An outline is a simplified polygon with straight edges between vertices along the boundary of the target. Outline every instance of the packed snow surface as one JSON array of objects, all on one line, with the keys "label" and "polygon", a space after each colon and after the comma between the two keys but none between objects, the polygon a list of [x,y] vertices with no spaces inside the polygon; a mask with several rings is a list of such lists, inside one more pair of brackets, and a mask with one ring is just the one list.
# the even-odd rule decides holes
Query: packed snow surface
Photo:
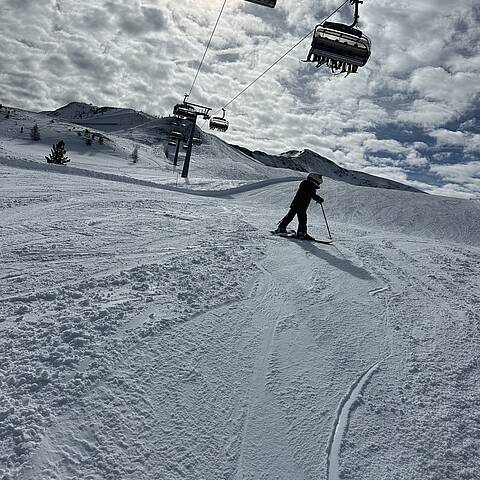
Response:
[{"label": "packed snow surface", "polygon": [[[479,311],[480,299],[480,202],[439,197],[405,191],[362,187],[327,179],[320,190],[334,239],[334,246],[272,236],[269,232],[285,214],[299,181],[291,171],[267,167],[209,136],[195,152],[190,183],[177,181],[176,172],[154,141],[152,130],[163,136],[157,123],[106,133],[110,141],[89,151],[70,124],[37,115],[45,139],[37,144],[4,127],[0,139],[0,479],[31,480],[227,479],[238,480],[440,480],[479,479],[480,427]],[[71,137],[69,166],[52,166],[41,160],[55,140],[54,128]],[[314,204],[309,211],[310,233],[319,238],[328,238],[321,209]],[[139,164],[132,165],[127,152],[143,134]],[[33,113],[15,112],[30,123]]]}]

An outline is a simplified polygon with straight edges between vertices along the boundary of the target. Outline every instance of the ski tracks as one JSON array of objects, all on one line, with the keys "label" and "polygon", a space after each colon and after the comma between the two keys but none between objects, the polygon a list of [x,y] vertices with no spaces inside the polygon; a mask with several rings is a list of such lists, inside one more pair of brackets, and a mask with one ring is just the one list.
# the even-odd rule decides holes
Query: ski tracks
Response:
[{"label": "ski tracks", "polygon": [[[390,240],[339,249],[344,255],[328,247],[273,240],[255,248],[259,231],[207,200],[208,215],[217,219],[219,226],[197,221],[205,236],[190,247],[170,236],[159,242],[151,232],[134,253],[126,251],[137,231],[132,218],[119,250],[125,258],[110,271],[92,269],[100,277],[45,297],[40,295],[20,301],[43,309],[40,321],[29,312],[21,314],[13,303],[5,307],[17,313],[18,337],[23,343],[30,337],[45,350],[45,359],[32,357],[28,348],[15,352],[32,374],[26,378],[14,371],[8,373],[7,393],[31,395],[38,386],[41,392],[30,405],[12,406],[12,419],[29,418],[30,412],[52,410],[57,417],[15,426],[6,432],[26,455],[36,447],[39,438],[47,431],[28,470],[19,479],[64,479],[69,477],[114,480],[222,478],[226,480],[325,479],[326,465],[338,465],[328,473],[356,479],[383,478],[372,463],[364,462],[357,448],[371,449],[370,458],[400,438],[406,446],[408,438],[397,434],[404,427],[413,436],[411,425],[405,426],[405,403],[414,410],[420,407],[406,387],[396,385],[389,368],[377,369],[377,362],[391,351],[398,361],[400,350],[415,352],[405,363],[411,371],[400,370],[421,402],[432,400],[421,385],[430,384],[441,357],[438,347],[447,327],[417,320],[431,317],[420,301],[428,297],[435,313],[448,320],[448,328],[461,318],[446,300],[447,291],[458,283],[474,280],[479,272],[472,265],[473,252],[457,249],[453,256],[440,246],[428,254],[417,243],[401,249]],[[144,216],[141,227],[150,232],[158,220],[159,199],[138,198],[133,207],[120,199],[99,201],[118,214],[114,220],[94,219],[89,211],[81,219],[88,227],[82,240],[94,248],[99,235],[106,246],[132,215],[132,209]],[[196,207],[180,202],[161,214],[164,230],[195,217]],[[450,385],[465,387],[476,376],[474,357],[465,356],[460,374],[452,366]],[[479,298],[473,286],[457,287],[457,307]],[[475,346],[474,313],[471,309],[461,325],[471,329],[470,343],[458,340],[457,347]],[[246,278],[259,269],[260,274],[249,296],[239,295]],[[17,253],[12,238],[12,266],[19,266],[24,253],[35,252],[35,245]],[[58,231],[80,227],[79,219],[71,217]],[[59,366],[60,379],[51,374],[59,358],[73,363]],[[246,215],[248,204],[234,205],[237,216]],[[49,367],[42,371],[29,368],[39,360]],[[363,431],[374,437],[368,445],[361,442]],[[423,278],[422,264],[433,266],[427,278]],[[379,426],[383,436],[369,430],[369,423]],[[430,388],[442,395],[438,378]],[[59,416],[62,401],[71,412]],[[396,435],[381,423],[398,427]],[[254,218],[264,227],[265,214]],[[263,263],[252,264],[264,252]],[[431,255],[431,263],[416,260]],[[92,325],[103,327],[99,333],[92,331]],[[426,416],[419,418],[428,432]],[[463,271],[454,266],[464,261]],[[389,463],[380,456],[377,464]],[[71,313],[60,317],[59,310]],[[51,398],[43,393],[52,390]]]},{"label": "ski tracks", "polygon": [[[388,369],[379,370],[375,383],[357,402],[358,418],[362,420],[351,425],[345,436],[341,471],[344,479],[366,480],[373,478],[397,478],[401,480],[409,478],[476,478],[479,442],[475,439],[478,391],[475,386],[480,378],[476,353],[479,347],[478,313],[474,307],[480,303],[478,294],[480,273],[478,266],[478,249],[467,246],[437,242],[421,243],[405,237],[389,237],[355,246],[356,252],[387,288],[371,290],[370,295],[384,301],[386,309],[384,314],[387,336],[386,341],[391,357],[388,362]],[[452,445],[466,445],[463,455],[455,451]]]},{"label": "ski tracks", "polygon": [[[127,478],[137,472],[140,479],[146,470],[135,466],[140,459],[153,458],[152,473],[157,462],[169,471],[194,469],[187,454],[182,454],[182,434],[176,442],[177,420],[163,437],[156,422],[165,413],[169,422],[195,401],[181,387],[201,384],[196,365],[209,344],[209,338],[201,335],[202,314],[223,305],[227,309],[243,298],[243,285],[255,272],[255,261],[259,255],[259,247],[250,245],[251,235],[247,226],[238,223],[207,199],[206,216],[216,218],[218,224],[205,227],[196,206],[180,201],[172,208],[172,202],[131,192],[128,201],[113,192],[105,199],[100,185],[87,200],[65,204],[65,213],[54,240],[43,236],[26,243],[24,231],[9,228],[3,252],[14,270],[30,269],[21,286],[25,293],[18,295],[19,283],[14,277],[5,279],[5,296],[0,304],[1,348],[8,360],[1,364],[0,471],[15,478],[64,479],[72,474],[78,478]],[[10,210],[4,220],[12,225],[36,225],[40,217],[48,225],[58,204],[39,217],[26,210]],[[174,213],[183,218],[195,218],[198,235],[193,249],[187,249],[184,227],[177,225],[174,234],[170,234],[177,222],[166,215]],[[198,415],[206,419],[209,406],[216,404],[215,390],[205,391],[204,409]],[[157,444],[170,443],[166,453],[152,446],[147,432],[158,433]],[[79,227],[95,235],[83,235],[79,244],[68,235]],[[212,352],[217,371],[210,371],[213,386],[216,373],[222,369],[222,359]],[[219,320],[213,313],[208,320],[212,339],[217,337],[213,327]],[[42,257],[31,267],[24,260],[30,253]],[[201,430],[205,448],[209,448],[208,431]],[[73,254],[88,251],[91,262]],[[158,211],[166,202],[170,206],[159,219]],[[111,253],[108,262],[102,260],[102,250]],[[172,413],[163,405],[181,405]],[[132,237],[143,236],[143,241],[132,244]],[[198,333],[185,326],[191,320]],[[222,330],[227,346],[229,330]],[[195,444],[196,434],[187,436]]]},{"label": "ski tracks", "polygon": [[281,323],[295,316],[296,306],[279,281],[279,275],[284,275],[277,263],[263,267],[263,285],[251,307],[256,317],[254,329],[259,329],[256,335],[259,339],[249,384],[248,394],[240,409],[243,420],[241,427],[236,433],[239,446],[237,463],[232,476],[235,480],[266,478],[280,478],[279,475],[290,478],[302,479],[301,472],[296,466],[288,445],[288,424],[269,389],[269,382],[274,374],[272,367],[273,350],[278,328]]},{"label": "ski tracks", "polygon": [[[335,460],[338,465],[341,442],[348,426],[347,420],[353,409],[357,396],[379,364],[378,357],[382,347],[381,335],[385,324],[384,315],[374,315],[375,308],[382,308],[382,301],[375,301],[373,307],[365,308],[368,303],[368,285],[376,281],[368,275],[356,275],[361,267],[332,269],[314,260],[319,256],[308,248],[304,254],[299,246],[293,248],[284,242],[274,242],[268,255],[270,261],[266,272],[269,284],[257,314],[265,325],[261,347],[258,351],[250,386],[249,402],[241,435],[241,444],[235,480],[254,480],[261,478],[296,479],[325,478],[324,459],[318,451],[321,445],[325,445],[327,466]],[[353,315],[345,305],[343,288],[359,292],[358,316]],[[346,397],[342,399],[341,392],[346,390],[349,380],[358,374],[354,371],[376,357],[375,368],[371,368],[356,381]],[[357,335],[372,337],[359,349]],[[346,362],[344,348],[349,348],[355,362]],[[353,331],[346,335],[341,331],[352,327]],[[305,302],[297,302],[300,293]],[[271,262],[280,257],[282,262]],[[330,435],[332,424],[335,435]]]},{"label": "ski tracks", "polygon": [[[58,427],[50,432],[37,456],[37,466],[25,478],[41,477],[42,468],[50,478],[61,478],[72,469],[83,478],[99,475],[103,478],[127,478],[134,474],[138,478],[218,478],[221,471],[224,478],[250,478],[245,470],[253,460],[261,471],[272,455],[255,458],[256,435],[274,433],[279,423],[266,421],[263,414],[269,406],[265,386],[272,344],[280,314],[279,296],[268,270],[264,269],[249,298],[216,308],[154,336],[149,336],[116,367],[111,374],[73,408],[73,412],[57,423]],[[135,458],[142,458],[143,466],[136,463]],[[277,305],[277,311],[270,310],[272,303]],[[136,416],[129,414],[133,405]]]}]

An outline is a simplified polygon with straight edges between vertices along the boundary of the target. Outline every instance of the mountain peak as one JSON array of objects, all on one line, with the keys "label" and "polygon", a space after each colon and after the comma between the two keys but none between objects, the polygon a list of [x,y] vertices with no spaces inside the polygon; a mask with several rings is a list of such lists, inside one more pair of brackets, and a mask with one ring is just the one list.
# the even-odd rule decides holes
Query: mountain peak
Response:
[{"label": "mountain peak", "polygon": [[251,151],[243,147],[232,145],[235,148],[268,166],[280,168],[286,168],[306,173],[311,172],[316,172],[327,177],[354,185],[400,190],[422,193],[421,191],[413,187],[388,179],[357,171],[345,169],[327,158],[309,149],[297,150],[292,150],[276,155],[272,155],[259,151]]}]

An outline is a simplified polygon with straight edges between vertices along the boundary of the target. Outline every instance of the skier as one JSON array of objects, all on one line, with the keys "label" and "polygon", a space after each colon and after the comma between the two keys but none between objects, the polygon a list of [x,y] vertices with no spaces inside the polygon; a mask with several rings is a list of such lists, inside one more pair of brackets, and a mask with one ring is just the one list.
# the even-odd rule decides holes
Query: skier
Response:
[{"label": "skier", "polygon": [[323,203],[324,199],[316,194],[316,191],[320,186],[323,181],[322,175],[315,173],[310,173],[307,177],[307,179],[302,181],[294,198],[290,206],[290,209],[286,216],[278,223],[278,228],[273,232],[277,234],[287,234],[287,227],[297,214],[298,222],[297,236],[299,239],[314,240],[307,232],[307,209],[312,199],[319,203]]}]

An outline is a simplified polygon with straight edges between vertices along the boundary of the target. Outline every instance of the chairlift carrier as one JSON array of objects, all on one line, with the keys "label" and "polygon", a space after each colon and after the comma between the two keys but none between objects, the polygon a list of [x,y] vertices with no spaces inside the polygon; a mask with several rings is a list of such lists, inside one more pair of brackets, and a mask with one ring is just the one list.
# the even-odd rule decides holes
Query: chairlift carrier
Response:
[{"label": "chairlift carrier", "polygon": [[229,122],[225,119],[225,115],[226,111],[223,107],[223,116],[221,117],[212,117],[210,120],[209,124],[209,128],[212,130],[217,130],[221,132],[225,132],[227,131],[229,127]]},{"label": "chairlift carrier", "polygon": [[173,111],[173,115],[183,119],[191,119],[196,118],[196,113],[194,108],[184,103],[180,103],[175,105]]},{"label": "chairlift carrier", "polygon": [[360,0],[350,0],[351,5],[355,5],[354,22],[350,25],[332,22],[326,22],[316,26],[310,51],[305,62],[317,62],[317,68],[323,65],[327,65],[331,69],[333,73],[356,73],[358,69],[366,64],[371,54],[371,43],[367,36],[363,34],[359,29],[353,28],[358,24],[359,15],[358,11],[359,5],[364,2]]},{"label": "chairlift carrier", "polygon": [[183,133],[178,131],[172,130],[170,133],[170,137],[173,139],[182,139],[184,138],[184,134]]},{"label": "chairlift carrier", "polygon": [[174,105],[173,114],[179,117],[193,120],[200,116],[206,120],[210,119],[210,114],[211,108],[189,102],[187,102],[188,94],[186,94],[183,103],[178,104]]},{"label": "chairlift carrier", "polygon": [[245,0],[252,3],[272,8],[275,8],[277,0]]}]

